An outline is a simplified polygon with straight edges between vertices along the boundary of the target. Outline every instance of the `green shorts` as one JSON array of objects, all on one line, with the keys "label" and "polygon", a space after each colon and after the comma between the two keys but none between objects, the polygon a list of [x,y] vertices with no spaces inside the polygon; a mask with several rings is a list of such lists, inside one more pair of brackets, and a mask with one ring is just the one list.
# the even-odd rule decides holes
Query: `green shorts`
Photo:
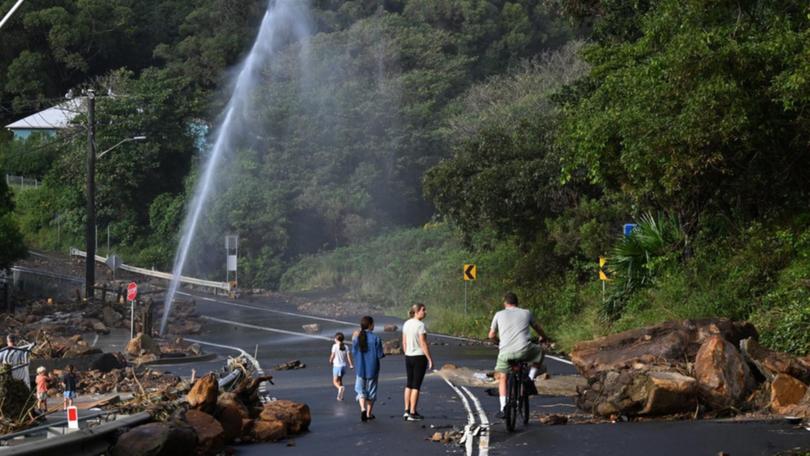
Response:
[{"label": "green shorts", "polygon": [[544,350],[538,345],[534,344],[530,344],[526,348],[518,352],[507,353],[499,352],[495,367],[495,372],[507,373],[509,370],[509,361],[523,361],[531,364],[535,363],[538,364],[542,363],[544,356]]}]

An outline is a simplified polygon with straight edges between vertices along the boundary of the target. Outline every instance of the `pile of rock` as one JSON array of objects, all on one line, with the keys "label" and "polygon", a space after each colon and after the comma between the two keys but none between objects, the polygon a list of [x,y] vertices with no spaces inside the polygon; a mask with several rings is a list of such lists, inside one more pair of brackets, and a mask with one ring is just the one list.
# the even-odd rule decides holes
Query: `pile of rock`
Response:
[{"label": "pile of rock", "polygon": [[756,329],[749,323],[720,319],[667,321],[659,325],[637,329],[577,344],[571,354],[572,361],[588,382],[587,386],[578,388],[578,406],[582,409],[604,417],[629,416],[648,416],[699,412],[730,413],[770,409],[775,413],[808,416],[810,401],[806,383],[810,380],[810,360],[770,351],[758,346]]},{"label": "pile of rock", "polygon": [[217,378],[212,372],[196,381],[187,395],[188,408],[177,412],[166,422],[152,423],[134,428],[121,436],[111,454],[118,456],[154,455],[189,454],[189,448],[195,448],[194,454],[203,455],[217,454],[224,450],[225,444],[240,442],[270,442],[307,431],[312,419],[307,405],[281,400],[262,405],[258,397],[257,390],[260,383],[270,378],[246,379],[231,392],[220,392]]},{"label": "pile of rock", "polygon": [[[25,314],[5,315],[0,319],[0,333],[18,333],[32,340],[40,331],[55,336],[71,336],[78,333],[95,332],[101,334],[108,334],[112,328],[130,328],[130,309],[127,303],[116,301],[96,302],[92,307],[77,301],[54,302],[51,298],[29,302]],[[197,334],[203,329],[196,313],[196,305],[194,301],[176,301],[172,310],[172,317],[167,328],[167,333],[176,335]],[[152,322],[162,314],[162,306],[155,305],[148,297],[140,311],[135,311],[135,328],[142,331],[146,325],[148,334],[152,332]],[[115,298],[114,292],[111,297]]]},{"label": "pile of rock", "polygon": [[[179,377],[171,373],[148,369],[137,373],[131,368],[115,369],[105,373],[99,370],[94,370],[78,372],[77,393],[84,394],[132,393],[139,394],[147,394],[178,389],[183,391],[185,382]],[[63,373],[59,370],[54,370],[53,374],[58,378]]]},{"label": "pile of rock", "polygon": [[279,371],[288,370],[303,369],[307,365],[299,360],[292,360],[287,362],[279,364],[273,367],[273,370]]},{"label": "pile of rock", "polygon": [[201,356],[203,354],[199,345],[195,343],[191,343],[178,336],[172,339],[156,340],[147,334],[139,333],[127,343],[126,351],[134,364],[139,365],[150,363],[162,358],[175,358]]},{"label": "pile of rock", "polygon": [[83,339],[81,335],[75,335],[70,337],[54,336],[50,336],[44,331],[39,331],[34,338],[34,346],[32,349],[33,358],[47,359],[64,358],[72,358],[102,353],[100,349],[92,346]]},{"label": "pile of rock", "polygon": [[306,314],[326,316],[333,318],[355,317],[359,315],[379,315],[384,313],[382,308],[366,302],[358,302],[357,300],[328,297],[318,298],[313,298],[290,297],[290,300],[294,302],[298,311]]}]

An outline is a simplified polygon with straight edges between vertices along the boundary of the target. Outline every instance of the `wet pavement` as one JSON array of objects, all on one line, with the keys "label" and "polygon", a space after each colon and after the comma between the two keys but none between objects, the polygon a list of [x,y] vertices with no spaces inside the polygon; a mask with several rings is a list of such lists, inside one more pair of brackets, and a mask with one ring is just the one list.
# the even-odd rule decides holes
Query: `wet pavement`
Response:
[{"label": "wet pavement", "polygon": [[[499,402],[482,388],[462,388],[449,384],[435,373],[429,374],[424,383],[419,412],[427,418],[422,422],[403,422],[402,388],[406,379],[403,356],[388,356],[382,360],[378,399],[375,409],[376,421],[365,423],[360,422],[359,409],[353,398],[353,371],[349,370],[345,379],[347,391],[345,401],[336,401],[328,359],[333,335],[338,330],[350,337],[359,318],[314,319],[299,315],[293,306],[270,298],[233,300],[210,296],[196,295],[198,313],[206,317],[204,333],[192,338],[255,353],[265,372],[274,376],[275,385],[269,391],[275,397],[307,403],[313,412],[310,432],[283,443],[236,446],[237,455],[264,455],[270,450],[283,454],[397,454],[566,455],[716,455],[721,451],[731,455],[772,455],[799,447],[810,451],[810,433],[806,429],[779,422],[656,421],[606,424],[576,424],[545,426],[534,421],[510,434],[505,431],[503,423],[492,418]],[[431,346],[437,367],[450,363],[484,371],[492,369],[496,352],[493,347],[434,337],[429,339],[443,344]],[[431,434],[462,428],[471,421],[477,429],[485,420],[490,422],[489,433],[481,431],[468,447],[429,442]],[[204,350],[222,355],[217,359],[196,365],[159,366],[179,375],[189,375],[193,366],[201,373],[222,368],[224,357],[238,353],[230,348],[204,346]],[[573,412],[573,400],[561,397],[535,397],[532,401],[532,414]],[[401,325],[401,320],[380,316],[376,322],[376,333],[386,340],[400,337],[400,333],[386,333],[381,329],[386,322]],[[551,375],[574,374],[574,367],[548,359],[548,369]],[[308,366],[304,369],[276,371],[270,367],[298,358]],[[301,325],[319,323],[319,334],[306,334]]]}]

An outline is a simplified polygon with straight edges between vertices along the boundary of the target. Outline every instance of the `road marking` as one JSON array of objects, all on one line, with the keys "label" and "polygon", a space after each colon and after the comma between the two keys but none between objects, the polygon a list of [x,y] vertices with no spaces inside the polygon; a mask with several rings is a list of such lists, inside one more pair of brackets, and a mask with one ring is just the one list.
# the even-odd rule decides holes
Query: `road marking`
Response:
[{"label": "road marking", "polygon": [[[314,316],[305,314],[283,311],[228,301],[224,301],[208,297],[191,294],[186,292],[178,291],[177,294],[192,297],[206,301],[220,304],[273,313],[284,315],[329,322],[354,326],[358,324],[357,322],[351,322],[347,321]],[[481,344],[480,340],[464,337],[433,333],[429,335],[433,337],[477,343]],[[547,355],[546,357],[566,364],[573,365],[570,361],[550,355]]]},{"label": "road marking", "polygon": [[245,323],[208,316],[203,315],[199,317],[203,319],[226,324],[260,330],[302,337],[323,340],[331,341],[334,339],[330,337],[316,335],[267,327]]},{"label": "road marking", "polygon": [[465,443],[467,456],[472,456],[473,453],[474,437],[471,432],[471,429],[475,423],[475,418],[466,396],[451,382],[439,371],[435,371],[456,393],[460,397],[467,412],[468,421],[465,427]]},{"label": "road marking", "polygon": [[571,361],[566,359],[550,355],[546,355],[546,357],[552,359],[556,361],[570,365],[575,365]]},{"label": "road marking", "polygon": [[479,456],[488,456],[489,436],[489,421],[484,411],[478,398],[468,390],[465,386],[461,386],[461,389],[469,395],[473,402],[478,413],[481,424],[481,434],[479,437]]}]

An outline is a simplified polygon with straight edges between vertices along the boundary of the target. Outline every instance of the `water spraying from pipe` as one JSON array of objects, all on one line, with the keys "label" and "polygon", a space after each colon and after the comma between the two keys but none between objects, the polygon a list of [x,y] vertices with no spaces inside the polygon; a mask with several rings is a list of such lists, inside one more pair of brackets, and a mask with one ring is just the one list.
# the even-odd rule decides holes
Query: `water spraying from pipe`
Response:
[{"label": "water spraying from pipe", "polygon": [[[307,2],[300,0],[271,0],[262,20],[256,39],[236,78],[232,94],[224,110],[225,114],[221,123],[215,132],[215,141],[199,181],[184,221],[182,235],[173,266],[173,277],[165,298],[163,314],[160,327],[160,335],[164,334],[174,298],[177,292],[190,249],[195,237],[203,210],[209,200],[217,172],[221,168],[224,156],[233,150],[235,141],[240,133],[239,121],[249,116],[253,107],[252,100],[258,84],[262,81],[260,72],[269,63],[275,52],[292,41],[301,41],[310,35],[310,22]],[[306,53],[306,46],[302,46],[302,54]]]}]

